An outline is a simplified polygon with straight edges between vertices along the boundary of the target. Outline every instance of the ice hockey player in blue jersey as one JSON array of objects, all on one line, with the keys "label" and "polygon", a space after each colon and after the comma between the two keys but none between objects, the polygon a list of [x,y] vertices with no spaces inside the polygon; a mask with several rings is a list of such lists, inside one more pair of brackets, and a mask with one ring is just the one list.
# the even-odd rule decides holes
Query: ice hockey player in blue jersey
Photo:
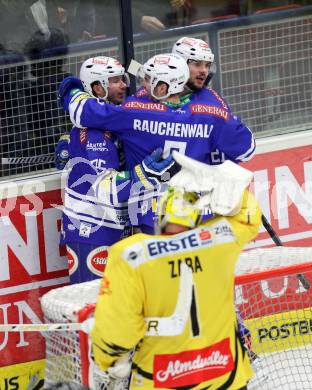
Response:
[{"label": "ice hockey player in blue jersey", "polygon": [[[164,150],[164,155],[168,155],[172,150],[177,150],[199,161],[206,163],[211,163],[210,153],[217,149],[222,150],[226,158],[236,162],[246,161],[253,156],[255,148],[254,138],[250,130],[238,118],[234,117],[224,104],[213,94],[208,98],[203,99],[195,94],[186,99],[180,97],[189,78],[189,69],[184,59],[173,53],[157,55],[148,60],[144,65],[145,81],[148,95],[135,95],[127,98],[121,106],[115,106],[107,105],[102,99],[95,99],[82,92],[79,80],[71,78],[65,79],[60,86],[59,95],[64,108],[69,110],[72,122],[78,127],[108,128],[122,140],[124,147],[127,169],[131,169],[156,148],[161,146]],[[149,215],[146,224],[143,217],[140,225],[154,226],[154,221]],[[143,209],[143,214],[151,208],[149,203]]]},{"label": "ice hockey player in blue jersey", "polygon": [[[216,65],[214,55],[207,42],[200,39],[189,37],[184,37],[176,41],[172,48],[172,52],[183,57],[186,60],[189,67],[190,75],[184,92],[186,97],[191,94],[195,94],[199,98],[203,100],[207,99],[209,101],[213,95],[218,100],[227,111],[231,112],[230,108],[225,100],[213,89],[208,86],[213,76],[216,72]],[[219,164],[223,162],[227,159],[226,156],[222,150],[217,149],[212,151],[210,157],[210,164]]]},{"label": "ice hockey player in blue jersey", "polygon": [[[70,134],[70,141],[68,147],[70,158],[68,165],[64,199],[63,230],[63,241],[66,245],[69,261],[70,278],[72,283],[87,281],[102,276],[105,266],[109,246],[118,241],[124,236],[128,220],[127,200],[129,196],[132,180],[137,180],[137,173],[124,171],[120,172],[120,156],[116,144],[116,137],[107,131],[90,128],[81,129],[74,127]],[[108,103],[119,104],[124,99],[127,83],[125,76],[125,70],[117,60],[107,57],[95,57],[87,60],[81,65],[80,78],[85,90],[94,96],[104,98]],[[150,181],[151,170],[155,170],[156,175],[165,170],[167,161],[171,165],[170,158],[163,162],[158,162],[161,156],[161,150],[144,159],[144,163],[137,165],[136,170],[147,176],[147,180]],[[115,195],[118,185],[120,186],[119,201]]]}]

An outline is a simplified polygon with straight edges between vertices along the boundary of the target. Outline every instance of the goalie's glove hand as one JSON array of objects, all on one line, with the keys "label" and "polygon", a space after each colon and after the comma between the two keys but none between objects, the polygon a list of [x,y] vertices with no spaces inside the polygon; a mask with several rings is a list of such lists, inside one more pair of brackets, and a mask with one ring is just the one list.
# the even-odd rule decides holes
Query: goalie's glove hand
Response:
[{"label": "goalie's glove hand", "polygon": [[69,135],[65,134],[60,137],[60,138],[55,148],[55,167],[59,170],[63,170],[65,166],[69,159]]},{"label": "goalie's glove hand", "polygon": [[164,159],[162,159],[162,148],[158,148],[151,153],[153,154],[146,156],[142,163],[135,166],[131,173],[132,180],[135,182],[139,182],[147,189],[152,188],[156,185],[161,182],[167,182],[174,175],[178,172],[180,168],[179,164],[175,162],[171,155]]},{"label": "goalie's glove hand", "polygon": [[118,380],[123,379],[129,376],[131,371],[131,358],[129,353],[127,353],[120,358],[115,362],[113,366],[109,367],[107,371],[109,375],[110,378],[114,380]]},{"label": "goalie's glove hand", "polygon": [[68,111],[68,109],[69,103],[72,97],[76,94],[84,91],[83,85],[80,79],[76,77],[72,76],[67,76],[61,83],[59,87],[58,94],[58,100],[61,106],[67,111]]}]

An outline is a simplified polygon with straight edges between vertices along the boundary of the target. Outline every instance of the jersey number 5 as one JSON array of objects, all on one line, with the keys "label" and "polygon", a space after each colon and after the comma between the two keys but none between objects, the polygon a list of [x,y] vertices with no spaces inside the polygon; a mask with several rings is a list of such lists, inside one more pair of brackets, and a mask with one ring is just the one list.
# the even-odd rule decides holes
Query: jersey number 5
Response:
[{"label": "jersey number 5", "polygon": [[174,149],[182,154],[185,154],[187,144],[186,142],[182,142],[176,141],[166,140],[164,144],[163,153],[163,158],[167,158],[172,152]]}]

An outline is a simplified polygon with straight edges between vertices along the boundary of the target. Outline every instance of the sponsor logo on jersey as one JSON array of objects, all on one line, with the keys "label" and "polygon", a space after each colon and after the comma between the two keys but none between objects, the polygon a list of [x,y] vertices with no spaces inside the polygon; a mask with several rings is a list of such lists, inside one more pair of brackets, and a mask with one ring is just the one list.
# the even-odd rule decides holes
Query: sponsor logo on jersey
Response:
[{"label": "sponsor logo on jersey", "polygon": [[78,257],[76,253],[68,246],[66,246],[67,255],[68,261],[68,265],[69,275],[71,275],[77,270],[79,263]]},{"label": "sponsor logo on jersey", "polygon": [[186,123],[164,122],[152,121],[148,120],[134,119],[133,122],[133,129],[139,131],[146,132],[157,135],[178,137],[181,138],[209,138],[212,130],[213,130],[213,125],[193,123],[193,124]]},{"label": "sponsor logo on jersey", "polygon": [[86,142],[87,138],[87,129],[80,129],[79,137],[81,145],[82,144],[84,144]]},{"label": "sponsor logo on jersey", "polygon": [[131,266],[135,267],[143,263],[146,259],[144,248],[142,244],[138,242],[131,245],[126,248],[123,253],[123,257]]},{"label": "sponsor logo on jersey", "polygon": [[101,246],[91,251],[87,257],[87,266],[91,272],[99,276],[102,276],[105,269],[107,263],[108,251],[108,247],[106,246]]},{"label": "sponsor logo on jersey", "polygon": [[206,114],[216,116],[222,118],[226,120],[228,119],[229,115],[228,111],[216,106],[214,106],[203,104],[192,104],[191,106],[190,104],[190,109],[193,114]]},{"label": "sponsor logo on jersey", "polygon": [[129,101],[124,104],[123,107],[127,109],[145,110],[154,111],[163,112],[167,111],[167,106],[161,103],[146,102],[134,101]]},{"label": "sponsor logo on jersey", "polygon": [[212,240],[212,235],[208,228],[202,228],[199,232],[198,234],[199,238],[202,243],[206,243]]},{"label": "sponsor logo on jersey", "polygon": [[225,220],[222,220],[210,226],[211,230],[212,229],[214,236],[214,240],[216,244],[221,244],[225,243],[232,242],[235,240],[235,236],[230,224],[230,223]]},{"label": "sponsor logo on jersey", "polygon": [[199,249],[209,245],[213,245],[213,236],[211,232],[208,228],[202,228],[202,229],[182,234],[177,235],[175,238],[147,240],[145,241],[150,258],[155,258],[171,253],[179,253],[184,252],[191,251],[196,248]]},{"label": "sponsor logo on jersey", "polygon": [[90,150],[95,152],[96,151],[105,152],[103,151],[108,151],[108,148],[106,146],[106,142],[105,140],[102,142],[92,142],[88,141],[86,146],[86,150]]},{"label": "sponsor logo on jersey", "polygon": [[234,369],[234,363],[230,347],[230,339],[226,338],[220,342],[205,348],[201,349],[187,351],[175,354],[154,355],[153,376],[155,387],[170,388],[176,388],[193,385],[219,377],[228,373]]}]

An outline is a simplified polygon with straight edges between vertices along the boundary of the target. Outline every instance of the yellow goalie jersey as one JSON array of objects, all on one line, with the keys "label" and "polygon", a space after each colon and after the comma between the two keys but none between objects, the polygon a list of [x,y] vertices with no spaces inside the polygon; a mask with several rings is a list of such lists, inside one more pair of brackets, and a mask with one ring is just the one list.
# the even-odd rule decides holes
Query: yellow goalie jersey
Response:
[{"label": "yellow goalie jersey", "polygon": [[[232,217],[215,217],[197,228],[175,235],[152,235],[138,234],[123,240],[111,247],[105,274],[102,282],[95,313],[95,326],[92,332],[93,351],[95,360],[104,371],[122,355],[136,347],[133,359],[131,389],[171,388],[220,390],[225,389],[237,390],[244,387],[253,374],[247,354],[240,340],[234,305],[234,267],[240,253],[245,245],[257,235],[261,220],[260,210],[254,197],[246,191],[240,212]],[[150,336],[145,333],[158,325],[156,321],[145,322],[146,317],[170,317],[175,311],[177,305],[181,275],[181,266],[184,262],[191,268],[193,281],[190,304],[185,327],[180,334],[169,336]]]}]

